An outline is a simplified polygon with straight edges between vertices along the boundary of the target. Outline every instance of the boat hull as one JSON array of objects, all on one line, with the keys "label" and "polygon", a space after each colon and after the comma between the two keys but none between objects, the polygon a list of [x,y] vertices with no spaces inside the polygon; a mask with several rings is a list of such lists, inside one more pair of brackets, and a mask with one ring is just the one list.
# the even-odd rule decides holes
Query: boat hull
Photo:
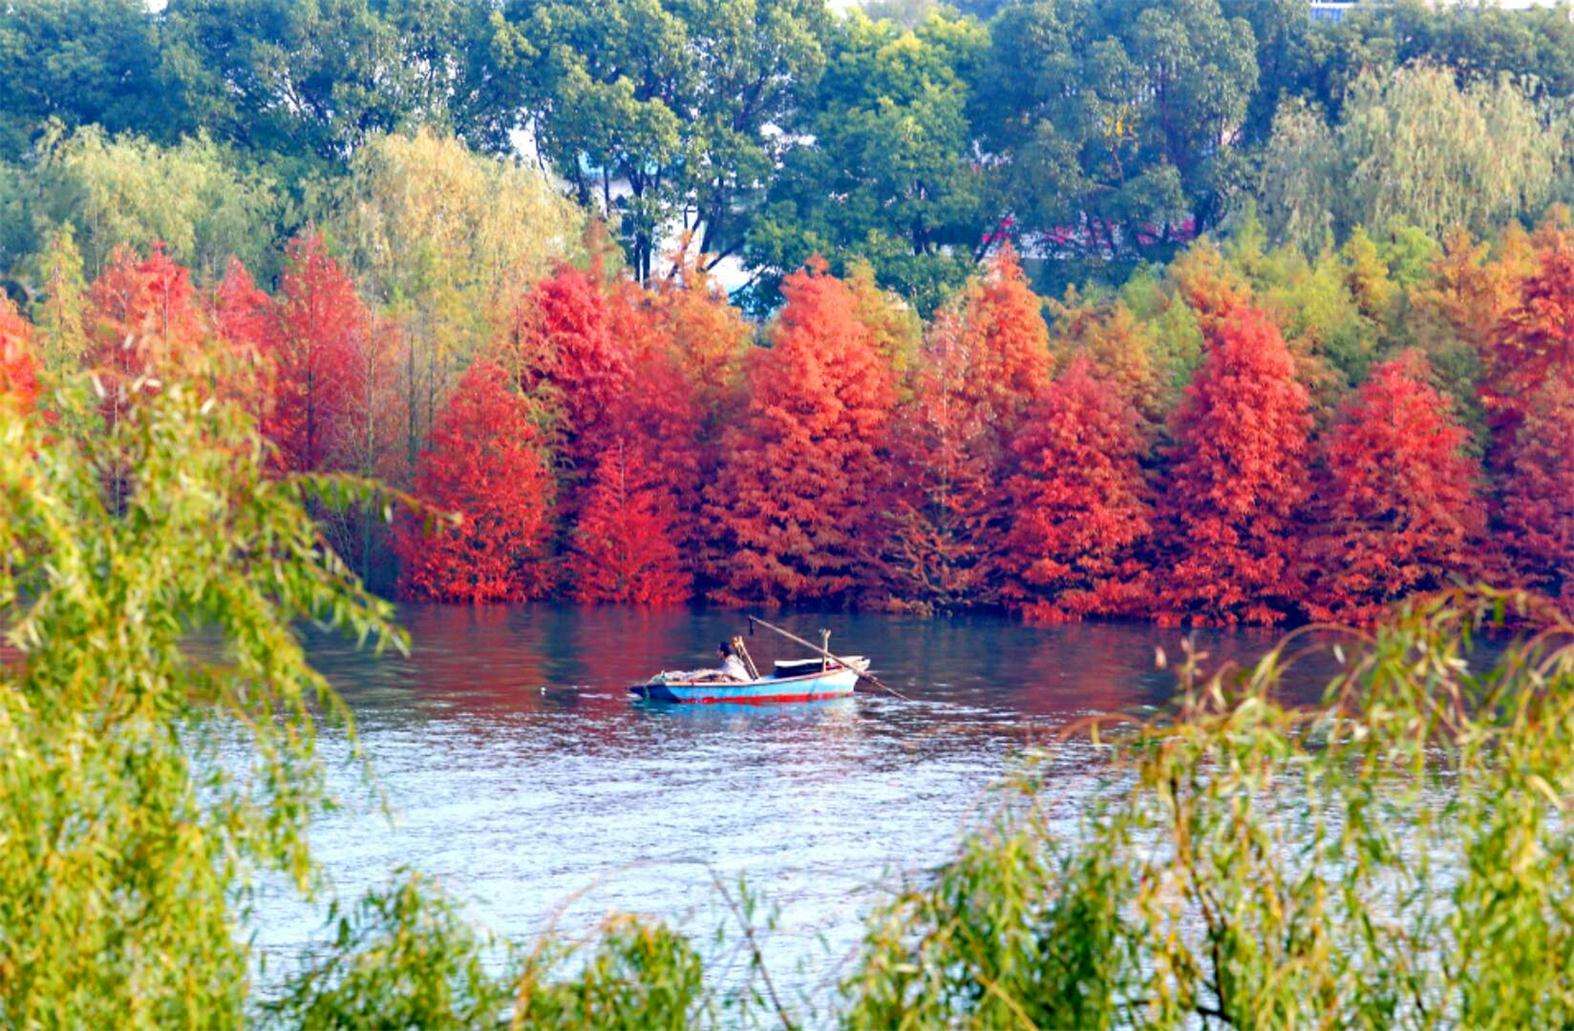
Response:
[{"label": "boat hull", "polygon": [[834,669],[801,676],[764,678],[743,683],[679,681],[657,679],[630,688],[631,693],[640,698],[652,701],[688,704],[772,704],[817,701],[853,695],[859,673],[846,669]]}]

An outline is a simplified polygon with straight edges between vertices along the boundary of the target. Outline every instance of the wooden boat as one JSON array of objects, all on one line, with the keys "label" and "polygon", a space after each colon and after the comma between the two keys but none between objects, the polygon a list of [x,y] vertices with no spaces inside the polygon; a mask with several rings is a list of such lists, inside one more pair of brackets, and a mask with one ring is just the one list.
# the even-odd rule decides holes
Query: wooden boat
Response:
[{"label": "wooden boat", "polygon": [[661,673],[645,683],[632,686],[629,691],[636,697],[657,702],[759,704],[815,701],[851,695],[861,674],[869,670],[869,660],[861,655],[840,658],[845,665],[819,658],[775,662],[769,675],[743,682],[725,679],[714,673]]}]

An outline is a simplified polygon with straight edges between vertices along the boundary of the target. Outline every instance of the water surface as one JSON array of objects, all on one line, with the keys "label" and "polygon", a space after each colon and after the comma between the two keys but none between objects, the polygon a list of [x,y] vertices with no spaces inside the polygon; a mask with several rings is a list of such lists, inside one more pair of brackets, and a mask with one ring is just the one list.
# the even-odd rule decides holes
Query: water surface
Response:
[{"label": "water surface", "polygon": [[[1089,746],[1056,741],[1065,724],[1091,713],[1162,704],[1174,691],[1173,673],[1155,667],[1155,647],[1178,656],[1181,633],[1136,624],[1033,628],[986,616],[931,620],[864,614],[784,615],[778,620],[807,638],[832,629],[833,650],[872,655],[878,673],[909,700],[873,692],[826,703],[769,707],[663,707],[630,701],[625,688],[659,670],[710,665],[716,642],[743,629],[737,613],[542,606],[488,608],[410,607],[400,611],[413,643],[411,655],[373,658],[337,641],[313,640],[312,657],[342,691],[354,714],[364,748],[393,809],[391,821],[362,787],[354,768],[338,765],[333,779],[345,806],[314,825],[312,843],[341,898],[356,897],[404,865],[432,875],[490,929],[523,940],[551,927],[570,934],[588,933],[610,911],[665,918],[702,937],[728,919],[714,886],[744,879],[779,910],[768,944],[777,977],[795,996],[824,997],[858,938],[860,916],[905,876],[918,876],[948,856],[961,829],[986,807],[988,791],[1027,744],[1050,742],[1052,793],[1070,820],[1088,788]],[[257,942],[277,970],[321,935],[318,911],[273,892],[260,903]],[[1274,639],[1261,632],[1201,636],[1212,661],[1251,659]],[[761,631],[747,641],[759,664],[802,651]]]}]

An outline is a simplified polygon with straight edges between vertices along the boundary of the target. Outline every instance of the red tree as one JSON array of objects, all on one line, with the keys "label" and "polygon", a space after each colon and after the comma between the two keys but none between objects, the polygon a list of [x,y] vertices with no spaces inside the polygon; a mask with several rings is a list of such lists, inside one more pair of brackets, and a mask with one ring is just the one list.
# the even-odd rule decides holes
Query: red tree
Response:
[{"label": "red tree", "polygon": [[1173,419],[1174,446],[1170,474],[1161,506],[1164,556],[1167,564],[1158,602],[1160,620],[1212,624],[1273,623],[1282,619],[1299,592],[1292,581],[1297,516],[1306,493],[1306,464],[1310,423],[1308,392],[1295,380],[1293,360],[1275,325],[1258,309],[1239,307],[1222,311],[1208,323],[1206,356]]},{"label": "red tree", "polygon": [[372,321],[347,272],[328,255],[321,234],[313,233],[295,238],[288,245],[277,305],[278,327],[268,338],[273,348],[274,400],[264,428],[279,450],[281,464],[290,471],[315,471],[337,464],[347,431],[346,422],[353,403],[364,391],[358,379],[358,352],[365,347]]},{"label": "red tree", "polygon": [[1514,429],[1540,385],[1551,380],[1574,384],[1574,238],[1565,232],[1549,233],[1538,251],[1534,271],[1522,282],[1518,301],[1503,318],[1485,361],[1486,373],[1481,394],[1503,444],[1511,443]]},{"label": "red tree", "polygon": [[556,417],[555,429],[567,452],[562,457],[571,469],[588,467],[590,444],[585,439],[626,383],[629,373],[627,353],[615,336],[606,295],[596,270],[588,272],[564,263],[552,275],[536,284],[516,307],[504,350],[524,392]]},{"label": "red tree", "polygon": [[1010,470],[1010,447],[1029,408],[1051,382],[1052,360],[1039,300],[1028,287],[1015,255],[1008,247],[995,258],[986,276],[972,284],[958,307],[939,316],[914,373],[912,397],[901,408],[893,441],[893,489],[883,504],[891,518],[875,533],[884,543],[882,562],[893,606],[925,610],[991,602],[999,595],[989,548],[1002,531],[1003,515],[998,488]]},{"label": "red tree", "polygon": [[1007,246],[994,258],[987,276],[974,286],[967,298],[963,320],[970,366],[966,372],[963,397],[977,405],[1004,442],[1014,437],[1022,417],[1049,385],[1053,374],[1053,363],[1040,300],[1030,289],[1014,252]]},{"label": "red tree", "polygon": [[1378,615],[1387,604],[1415,592],[1440,588],[1451,574],[1470,572],[1482,523],[1477,487],[1481,470],[1463,454],[1468,433],[1450,416],[1448,404],[1429,383],[1430,368],[1421,353],[1413,350],[1374,368],[1366,382],[1342,407],[1324,447],[1325,467],[1314,506],[1315,526],[1305,557],[1306,608],[1314,618],[1366,621]]},{"label": "red tree", "polygon": [[863,582],[872,519],[869,504],[882,487],[882,457],[894,395],[893,378],[858,319],[851,292],[839,281],[818,269],[792,274],[782,286],[786,302],[773,329],[773,347],[752,354],[748,377],[750,392],[744,421],[727,433],[727,459],[708,498],[725,548],[725,567],[715,570],[715,598],[726,603],[778,603],[790,600],[849,601]]},{"label": "red tree", "polygon": [[525,401],[512,389],[509,374],[495,364],[479,361],[468,370],[437,419],[429,447],[420,455],[414,493],[439,510],[460,513],[462,524],[429,531],[414,517],[403,520],[395,536],[395,550],[401,562],[400,594],[415,600],[486,602],[517,601],[542,596],[549,583],[543,554],[548,536],[551,479],[538,450],[539,436],[530,419]]},{"label": "red tree", "polygon": [[1574,615],[1574,382],[1554,377],[1529,399],[1511,445],[1506,448],[1496,536],[1512,571],[1521,583],[1557,599],[1566,613]]},{"label": "red tree", "polygon": [[697,530],[692,517],[698,505],[699,459],[697,440],[700,418],[693,387],[679,364],[670,332],[646,295],[631,283],[622,284],[612,299],[612,331],[628,353],[632,375],[621,394],[613,399],[593,434],[593,468],[583,497],[568,565],[575,598],[584,602],[623,602],[646,605],[682,603],[691,595]]},{"label": "red tree", "polygon": [[250,370],[249,382],[237,385],[242,392],[236,399],[251,413],[260,425],[266,424],[271,410],[274,387],[273,357],[277,349],[276,338],[279,322],[272,299],[256,285],[250,273],[238,259],[232,258],[227,266],[225,275],[214,292],[212,300],[212,322],[243,367]]},{"label": "red tree", "polygon": [[995,499],[993,492],[998,443],[987,413],[966,388],[973,367],[971,343],[955,313],[943,311],[937,318],[912,380],[912,395],[898,410],[891,435],[891,462],[895,471],[885,503],[885,525],[880,532],[882,572],[890,594],[886,607],[927,612],[955,609],[976,603],[984,598],[989,574],[987,536]]},{"label": "red tree", "polygon": [[0,296],[0,400],[11,405],[18,411],[29,411],[33,406],[38,390],[36,361],[30,343],[32,328],[7,298]]},{"label": "red tree", "polygon": [[1010,521],[999,557],[1007,578],[1003,597],[1031,621],[1051,623],[1134,611],[1146,600],[1146,578],[1135,551],[1149,535],[1151,517],[1140,460],[1143,447],[1138,415],[1116,383],[1096,374],[1090,358],[1076,357],[1042,398],[1026,431],[1015,443],[1016,471],[1004,488]]},{"label": "red tree", "polygon": [[90,364],[110,379],[133,378],[156,368],[164,370],[188,357],[189,348],[205,334],[204,318],[194,303],[193,289],[186,269],[172,261],[162,248],[156,248],[142,260],[128,247],[118,247],[90,289]]}]

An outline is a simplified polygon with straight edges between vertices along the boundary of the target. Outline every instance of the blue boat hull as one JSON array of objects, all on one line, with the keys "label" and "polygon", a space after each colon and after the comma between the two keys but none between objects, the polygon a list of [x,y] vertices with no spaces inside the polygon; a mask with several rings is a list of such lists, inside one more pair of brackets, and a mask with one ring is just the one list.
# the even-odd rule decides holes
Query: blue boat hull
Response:
[{"label": "blue boat hull", "polygon": [[668,680],[659,677],[645,684],[635,685],[629,689],[636,697],[658,702],[702,704],[719,703],[746,704],[769,704],[814,701],[848,696],[853,694],[859,674],[853,670],[838,668],[804,675],[788,677],[772,677],[746,682]]}]

